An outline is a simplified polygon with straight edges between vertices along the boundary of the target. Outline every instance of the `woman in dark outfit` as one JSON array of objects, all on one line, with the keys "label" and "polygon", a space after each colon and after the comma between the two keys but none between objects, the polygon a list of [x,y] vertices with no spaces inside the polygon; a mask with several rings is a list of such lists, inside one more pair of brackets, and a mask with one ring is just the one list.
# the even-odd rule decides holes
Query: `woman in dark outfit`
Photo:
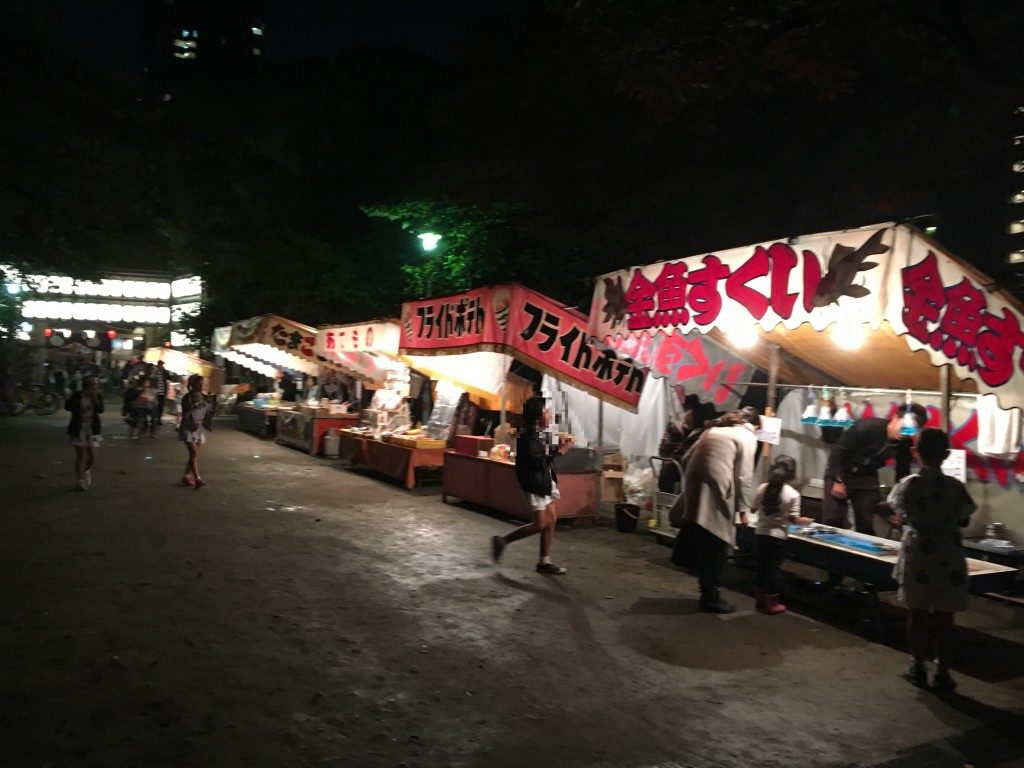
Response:
[{"label": "woman in dark outfit", "polygon": [[65,404],[65,409],[71,413],[67,433],[76,452],[76,460],[75,464],[76,478],[75,491],[86,491],[91,485],[91,472],[95,459],[95,451],[101,444],[101,423],[100,416],[103,412],[104,404],[96,377],[88,377],[83,381],[81,390],[73,392]]},{"label": "woman in dark outfit", "polygon": [[544,407],[544,398],[534,397],[524,403],[523,427],[516,444],[516,474],[519,485],[534,516],[533,522],[521,526],[505,536],[493,536],[492,541],[492,553],[495,563],[499,560],[506,546],[514,541],[540,533],[540,557],[536,567],[538,573],[553,575],[565,574],[567,570],[551,562],[550,555],[557,517],[556,503],[560,496],[557,485],[557,477],[553,467],[554,454],[566,452],[567,444],[554,448],[545,444],[540,437],[540,433],[548,424],[548,415]]}]

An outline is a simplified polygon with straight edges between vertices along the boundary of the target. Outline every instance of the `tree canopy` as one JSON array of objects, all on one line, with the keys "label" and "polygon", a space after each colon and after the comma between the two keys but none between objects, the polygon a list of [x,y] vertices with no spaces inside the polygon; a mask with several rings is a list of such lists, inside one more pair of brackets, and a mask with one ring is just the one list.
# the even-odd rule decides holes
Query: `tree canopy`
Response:
[{"label": "tree canopy", "polygon": [[[206,279],[209,300],[200,319],[202,328],[273,310],[307,323],[357,320],[394,313],[401,299],[448,292],[483,283],[517,279],[567,302],[585,303],[594,275],[626,264],[681,256],[777,237],[934,213],[942,218],[941,241],[1000,280],[1012,279],[1004,262],[1013,109],[1019,105],[1022,79],[1011,3],[766,0],[738,4],[683,0],[553,0],[529,5],[521,24],[482,30],[463,56],[445,63],[405,51],[367,49],[334,61],[272,62],[241,68],[197,68],[165,91],[150,80],[98,71],[53,42],[41,3],[0,32],[9,59],[0,76],[6,118],[0,122],[0,251],[41,265],[82,275],[108,267],[193,269]],[[414,235],[429,230],[443,235],[437,252],[424,253]]]}]

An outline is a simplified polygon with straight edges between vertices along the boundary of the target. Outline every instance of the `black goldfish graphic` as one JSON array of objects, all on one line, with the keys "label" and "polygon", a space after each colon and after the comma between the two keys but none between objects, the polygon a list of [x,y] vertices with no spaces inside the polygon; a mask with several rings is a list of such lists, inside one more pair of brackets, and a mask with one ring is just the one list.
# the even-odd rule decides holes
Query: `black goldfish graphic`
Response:
[{"label": "black goldfish graphic", "polygon": [[837,302],[842,295],[860,298],[869,295],[870,291],[862,285],[855,285],[853,281],[859,273],[874,269],[878,263],[865,261],[869,256],[883,254],[889,250],[889,246],[881,244],[881,240],[886,230],[878,230],[863,244],[858,248],[837,244],[829,259],[827,272],[822,278],[813,297],[812,302],[814,307],[824,307]]},{"label": "black goldfish graphic", "polygon": [[604,317],[602,322],[606,324],[611,323],[613,327],[618,326],[625,318],[627,306],[621,275],[613,280],[607,277],[603,278],[605,286],[605,296],[606,302],[603,309]]}]

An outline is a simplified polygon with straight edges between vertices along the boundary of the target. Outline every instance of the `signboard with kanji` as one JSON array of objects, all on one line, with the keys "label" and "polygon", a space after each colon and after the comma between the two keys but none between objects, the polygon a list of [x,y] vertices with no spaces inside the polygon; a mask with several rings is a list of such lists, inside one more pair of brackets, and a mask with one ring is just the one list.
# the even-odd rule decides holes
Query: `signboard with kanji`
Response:
[{"label": "signboard with kanji", "polygon": [[220,350],[235,351],[283,369],[299,371],[311,375],[316,375],[321,367],[335,368],[364,381],[378,383],[383,381],[385,365],[368,354],[351,350],[327,357],[317,352],[317,330],[313,328],[276,315],[264,315],[240,321],[228,327],[215,329],[213,347],[215,354]]},{"label": "signboard with kanji", "polygon": [[520,285],[501,285],[476,289],[454,296],[405,303],[402,310],[400,350],[403,354],[417,355],[466,352],[486,350],[506,353],[569,384],[630,411],[636,410],[646,373],[629,358],[595,341],[587,331],[587,318],[581,313]]},{"label": "signboard with kanji", "polygon": [[708,332],[715,328],[727,334],[741,326],[769,331],[779,326],[792,330],[806,323],[820,332],[834,324],[866,326],[875,331],[885,322],[914,350],[925,349],[933,366],[950,365],[959,377],[974,379],[981,391],[998,394],[1002,408],[1024,407],[1024,313],[1019,305],[993,287],[992,282],[909,226],[891,225],[806,236],[621,270],[601,276],[596,283],[589,321],[590,333],[607,344],[629,349],[615,340]]}]

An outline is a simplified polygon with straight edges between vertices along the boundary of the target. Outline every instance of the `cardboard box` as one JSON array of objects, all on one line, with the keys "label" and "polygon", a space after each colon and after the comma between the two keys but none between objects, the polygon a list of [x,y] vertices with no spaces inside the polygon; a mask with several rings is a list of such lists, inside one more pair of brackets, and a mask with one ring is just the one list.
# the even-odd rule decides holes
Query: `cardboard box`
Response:
[{"label": "cardboard box", "polygon": [[617,502],[624,501],[623,486],[623,482],[624,472],[617,470],[606,470],[602,472],[601,497],[601,502]]},{"label": "cardboard box", "polygon": [[464,455],[477,456],[479,451],[489,451],[494,443],[493,438],[489,437],[466,435],[456,435],[453,442],[453,447],[456,452]]},{"label": "cardboard box", "polygon": [[625,465],[624,459],[620,453],[612,453],[610,454],[606,454],[603,459],[603,469],[621,471],[624,469]]}]

